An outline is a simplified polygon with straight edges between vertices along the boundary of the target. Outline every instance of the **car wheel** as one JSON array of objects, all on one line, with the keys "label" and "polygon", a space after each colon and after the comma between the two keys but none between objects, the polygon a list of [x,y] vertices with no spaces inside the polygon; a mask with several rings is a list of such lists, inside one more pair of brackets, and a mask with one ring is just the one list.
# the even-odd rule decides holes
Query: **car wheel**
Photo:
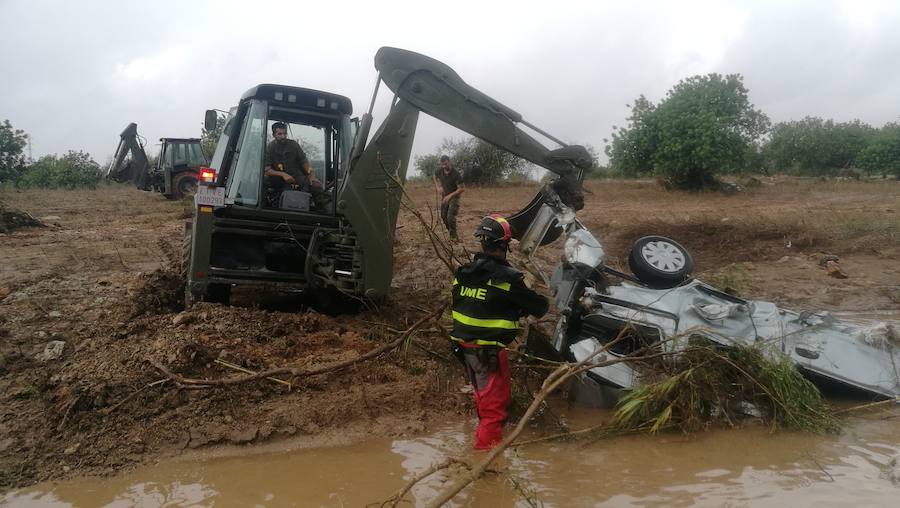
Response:
[{"label": "car wheel", "polygon": [[659,236],[647,236],[636,241],[629,255],[629,266],[633,274],[642,282],[651,288],[660,289],[668,289],[678,285],[688,278],[693,269],[693,259],[685,248],[673,240]]}]

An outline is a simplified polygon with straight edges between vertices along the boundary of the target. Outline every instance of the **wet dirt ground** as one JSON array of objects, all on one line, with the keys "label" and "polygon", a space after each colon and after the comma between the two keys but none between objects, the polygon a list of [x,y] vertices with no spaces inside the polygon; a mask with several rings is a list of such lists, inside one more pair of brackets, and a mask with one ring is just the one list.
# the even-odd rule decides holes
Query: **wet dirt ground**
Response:
[{"label": "wet dirt ground", "polygon": [[[184,313],[179,307],[177,275],[167,268],[177,263],[183,221],[191,207],[124,186],[91,191],[3,193],[0,200],[43,219],[50,227],[19,230],[0,239],[0,489],[21,488],[40,481],[127,471],[138,465],[223,446],[258,447],[298,440],[350,443],[369,437],[359,453],[373,445],[375,462],[398,442],[466,441],[460,431],[473,416],[459,369],[447,356],[441,324],[427,324],[408,349],[367,363],[366,367],[307,378],[288,388],[274,381],[225,390],[184,392],[167,385],[147,360],[159,361],[188,376],[225,377],[236,373],[215,360],[254,370],[286,365],[313,366],[348,359],[382,345],[434,307],[445,293],[448,271],[435,256],[418,220],[405,210],[398,221],[393,295],[384,306],[351,316],[326,317],[291,301],[271,305],[246,296],[235,308],[203,303]],[[612,264],[623,269],[631,241],[648,233],[675,237],[695,255],[698,276],[743,296],[771,300],[787,308],[858,312],[893,312],[900,307],[900,185],[896,182],[830,182],[772,179],[739,196],[664,193],[651,182],[588,182],[587,207],[578,215],[603,243]],[[487,212],[513,213],[536,192],[535,185],[468,190],[463,200],[459,230],[468,232]],[[169,483],[201,485],[190,489],[229,490],[214,474],[190,482],[151,473],[143,478],[169,493],[179,490]],[[432,188],[413,185],[409,192],[427,218]],[[897,447],[897,435],[862,426],[863,437]],[[830,277],[820,262],[823,253],[837,256],[845,278]],[[552,246],[541,251],[538,263],[549,271],[560,252]],[[48,360],[44,350],[55,339],[65,343],[61,357]],[[633,438],[631,447],[654,449],[662,438]],[[614,483],[641,485],[642,479],[620,474]],[[536,468],[552,468],[557,456],[549,452]],[[606,489],[592,499],[597,503],[618,494]],[[735,476],[740,468],[740,459],[725,468]],[[475,249],[474,240],[463,234],[467,249]],[[102,494],[112,499],[132,488]],[[740,432],[731,439],[756,439]],[[717,434],[689,439],[716,439]],[[394,476],[414,470],[406,466]]]}]

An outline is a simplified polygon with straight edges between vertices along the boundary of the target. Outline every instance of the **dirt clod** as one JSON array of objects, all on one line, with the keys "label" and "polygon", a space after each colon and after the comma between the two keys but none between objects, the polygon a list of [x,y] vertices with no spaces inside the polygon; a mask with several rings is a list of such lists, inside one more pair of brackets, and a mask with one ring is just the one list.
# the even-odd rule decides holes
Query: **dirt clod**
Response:
[{"label": "dirt clod", "polygon": [[62,356],[65,348],[66,343],[63,341],[55,340],[46,344],[43,351],[42,356],[42,361],[49,361],[58,359]]}]

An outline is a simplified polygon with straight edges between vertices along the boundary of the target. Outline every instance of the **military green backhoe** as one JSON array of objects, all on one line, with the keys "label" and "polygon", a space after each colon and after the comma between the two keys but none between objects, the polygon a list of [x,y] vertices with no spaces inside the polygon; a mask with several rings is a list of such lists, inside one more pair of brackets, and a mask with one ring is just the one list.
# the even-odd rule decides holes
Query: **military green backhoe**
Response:
[{"label": "military green backhoe", "polygon": [[[579,208],[581,173],[592,165],[590,156],[582,146],[568,146],[525,121],[518,113],[466,84],[450,67],[434,59],[406,50],[384,47],[374,56],[378,77],[369,108],[358,120],[352,117],[351,99],[330,92],[266,83],[248,90],[230,111],[207,173],[211,176],[197,188],[195,217],[185,227],[184,262],[187,304],[200,299],[227,303],[232,287],[240,285],[261,285],[275,288],[341,294],[359,299],[378,300],[387,294],[392,278],[394,232],[419,113],[423,112],[554,172],[559,177],[551,183],[557,194]],[[312,170],[331,200],[326,204],[313,203],[301,190],[274,190],[264,174],[266,148],[274,122],[286,123],[289,137],[300,144],[312,164]],[[382,81],[394,94],[389,113],[370,139],[373,107]],[[562,145],[560,149],[549,150],[521,128],[520,124]],[[541,200],[540,194],[519,216],[526,219],[535,213]],[[206,116],[207,130],[215,127],[216,113],[211,109]]]},{"label": "military green backhoe", "polygon": [[170,199],[178,199],[194,194],[200,174],[200,168],[208,165],[208,160],[201,149],[199,138],[160,138],[161,148],[155,165],[151,166],[144,147],[144,142],[137,132],[136,123],[131,123],[120,133],[120,140],[112,161],[106,172],[106,177],[118,182],[131,182],[141,190],[158,192]]}]

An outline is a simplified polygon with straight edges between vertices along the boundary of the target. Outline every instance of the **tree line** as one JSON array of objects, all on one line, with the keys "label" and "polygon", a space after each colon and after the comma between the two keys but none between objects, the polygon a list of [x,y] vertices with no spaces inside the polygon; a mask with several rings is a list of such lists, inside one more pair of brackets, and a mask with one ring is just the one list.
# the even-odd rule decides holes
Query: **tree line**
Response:
[{"label": "tree line", "polygon": [[65,188],[72,189],[82,187],[95,188],[101,178],[101,166],[85,152],[72,150],[61,156],[54,154],[43,156],[34,161],[29,160],[24,153],[28,143],[28,134],[20,129],[15,129],[7,119],[0,126],[0,187],[11,185],[22,188],[36,187],[51,188]]},{"label": "tree line", "polygon": [[[781,173],[812,176],[830,176],[893,175],[900,180],[900,122],[892,122],[878,128],[857,120],[842,122],[813,117],[773,124],[767,115],[752,104],[741,75],[711,73],[682,79],[656,104],[641,94],[629,107],[630,113],[623,127],[613,126],[612,140],[603,139],[610,164],[605,168],[597,167],[592,176],[655,177],[668,186],[681,189],[698,189],[717,186],[721,175],[743,173]],[[0,186],[12,184],[21,187],[95,187],[100,177],[100,166],[82,151],[70,151],[64,155],[47,155],[31,162],[23,155],[29,136],[6,120],[0,126]],[[485,184],[526,178],[535,167],[529,162],[479,139],[470,138],[459,140],[444,140],[436,152],[415,157],[414,164],[420,175],[427,178],[437,170],[440,155],[448,154],[469,184]],[[202,133],[205,152],[210,153],[221,131],[221,120],[216,129]],[[596,151],[587,145],[597,161]]]},{"label": "tree line", "polygon": [[[740,74],[723,75],[713,73],[693,76],[678,82],[657,104],[641,95],[629,106],[630,112],[624,127],[613,126],[612,140],[603,139],[610,166],[596,170],[593,176],[656,177],[666,186],[682,189],[699,189],[718,186],[721,175],[748,173],[780,173],[811,176],[850,176],[875,175],[900,177],[900,123],[893,122],[877,128],[857,120],[842,122],[813,117],[773,124],[767,115],[750,102],[749,93]],[[470,139],[461,141],[445,141],[436,153],[416,157],[415,166],[422,175],[431,175],[436,170],[439,154],[448,154],[463,171],[465,180],[474,183],[489,183],[521,176],[530,172],[530,164],[481,140]]]},{"label": "tree line", "polygon": [[741,76],[737,74],[723,76],[715,73],[684,79],[674,86],[659,103],[654,104],[642,95],[629,107],[631,111],[626,127],[616,128],[606,148],[611,172],[628,177],[654,176],[676,188],[697,189],[715,185],[719,175],[750,172],[769,174],[773,172],[812,176],[854,176],[858,178],[863,174],[900,177],[900,124],[894,122],[877,129],[858,120],[843,122],[812,117],[772,125],[767,115],[751,104]]}]

